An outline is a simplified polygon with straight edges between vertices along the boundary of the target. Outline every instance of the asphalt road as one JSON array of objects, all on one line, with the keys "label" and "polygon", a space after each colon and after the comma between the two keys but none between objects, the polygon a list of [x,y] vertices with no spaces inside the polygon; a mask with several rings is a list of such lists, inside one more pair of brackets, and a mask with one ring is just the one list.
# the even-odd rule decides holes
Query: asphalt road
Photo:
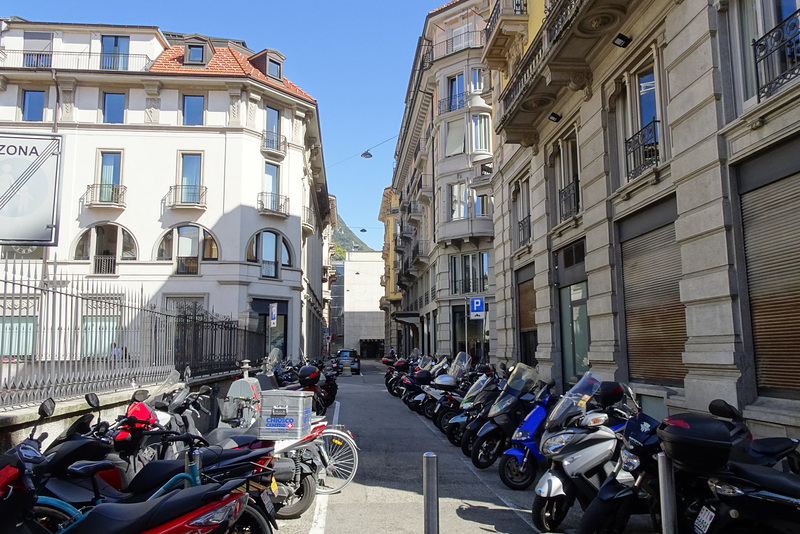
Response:
[{"label": "asphalt road", "polygon": [[[339,376],[338,412],[328,410],[328,421],[336,418],[353,433],[360,449],[358,470],[353,482],[339,494],[327,496],[318,495],[314,506],[299,519],[279,521],[279,534],[352,534],[369,533],[420,534],[424,532],[423,469],[423,455],[427,452],[436,453],[438,466],[439,533],[520,533],[537,532],[531,521],[530,508],[533,498],[533,488],[523,491],[511,491],[500,481],[496,464],[485,470],[479,470],[427,419],[410,411],[399,399],[391,396],[384,387],[383,379],[385,368],[379,362],[362,360],[362,375]],[[580,519],[580,507],[576,505],[563,524],[561,532],[574,533]],[[652,532],[644,518],[638,518],[628,527],[628,532],[639,534]]]}]

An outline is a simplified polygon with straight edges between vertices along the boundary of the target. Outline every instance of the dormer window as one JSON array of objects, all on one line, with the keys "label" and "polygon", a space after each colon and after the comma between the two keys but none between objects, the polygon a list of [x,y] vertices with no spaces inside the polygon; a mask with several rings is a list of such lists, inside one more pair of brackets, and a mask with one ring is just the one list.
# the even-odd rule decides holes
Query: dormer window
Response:
[{"label": "dormer window", "polygon": [[203,46],[192,45],[187,46],[188,56],[188,61],[193,63],[197,62],[198,63],[203,63]]},{"label": "dormer window", "polygon": [[277,61],[270,59],[268,62],[268,72],[269,76],[280,79],[282,79],[281,68],[282,70],[282,65]]}]

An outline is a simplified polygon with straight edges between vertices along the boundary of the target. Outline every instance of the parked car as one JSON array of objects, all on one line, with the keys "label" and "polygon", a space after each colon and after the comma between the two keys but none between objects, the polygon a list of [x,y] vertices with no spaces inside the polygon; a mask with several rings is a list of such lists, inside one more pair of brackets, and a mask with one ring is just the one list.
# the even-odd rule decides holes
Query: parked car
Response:
[{"label": "parked car", "polygon": [[337,374],[341,374],[344,369],[349,367],[353,375],[354,374],[360,374],[360,361],[357,350],[351,349],[342,349],[337,352],[335,359],[337,363]]}]

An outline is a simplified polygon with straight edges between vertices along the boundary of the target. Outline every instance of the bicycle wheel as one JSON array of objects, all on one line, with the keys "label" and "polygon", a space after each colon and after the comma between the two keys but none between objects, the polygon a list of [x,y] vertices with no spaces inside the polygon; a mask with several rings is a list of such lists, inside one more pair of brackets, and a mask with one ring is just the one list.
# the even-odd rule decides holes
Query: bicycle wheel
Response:
[{"label": "bicycle wheel", "polygon": [[317,494],[331,494],[339,492],[353,480],[358,467],[358,454],[355,442],[347,433],[337,430],[326,429],[315,441],[318,443],[325,467],[325,479],[323,484],[317,486]]}]

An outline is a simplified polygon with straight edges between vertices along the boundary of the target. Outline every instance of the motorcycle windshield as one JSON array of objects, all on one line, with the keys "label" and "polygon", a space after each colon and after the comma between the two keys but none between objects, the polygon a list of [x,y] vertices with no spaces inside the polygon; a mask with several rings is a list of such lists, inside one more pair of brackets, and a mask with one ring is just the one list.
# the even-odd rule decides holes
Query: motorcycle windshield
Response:
[{"label": "motorcycle windshield", "polygon": [[445,368],[447,364],[447,359],[442,357],[441,361],[438,362],[430,368],[430,370],[431,376],[435,377],[439,375],[441,371]]},{"label": "motorcycle windshield", "polygon": [[471,363],[471,357],[464,352],[460,352],[456,357],[450,367],[448,371],[449,375],[459,379],[465,375]]},{"label": "motorcycle windshield", "polygon": [[464,397],[464,402],[471,401],[479,394],[489,381],[490,377],[486,375],[483,375],[479,378],[473,383],[467,392]]},{"label": "motorcycle windshield", "polygon": [[152,391],[144,402],[149,405],[152,406],[155,401],[160,399],[166,394],[171,392],[175,389],[175,385],[179,382],[180,378],[178,371],[173,369],[162,383],[153,391]]},{"label": "motorcycle windshield", "polygon": [[418,366],[421,370],[429,370],[433,363],[433,359],[428,356],[425,356],[420,359]]},{"label": "motorcycle windshield", "polygon": [[563,426],[568,419],[576,415],[583,415],[586,411],[586,405],[593,395],[599,389],[602,378],[597,374],[588,370],[583,376],[558,402],[548,416],[545,428],[549,431]]},{"label": "motorcycle windshield", "polygon": [[536,386],[538,379],[538,373],[534,368],[522,363],[517,363],[514,367],[513,371],[509,377],[503,391],[504,393],[509,392],[517,396],[521,396],[533,390]]}]

